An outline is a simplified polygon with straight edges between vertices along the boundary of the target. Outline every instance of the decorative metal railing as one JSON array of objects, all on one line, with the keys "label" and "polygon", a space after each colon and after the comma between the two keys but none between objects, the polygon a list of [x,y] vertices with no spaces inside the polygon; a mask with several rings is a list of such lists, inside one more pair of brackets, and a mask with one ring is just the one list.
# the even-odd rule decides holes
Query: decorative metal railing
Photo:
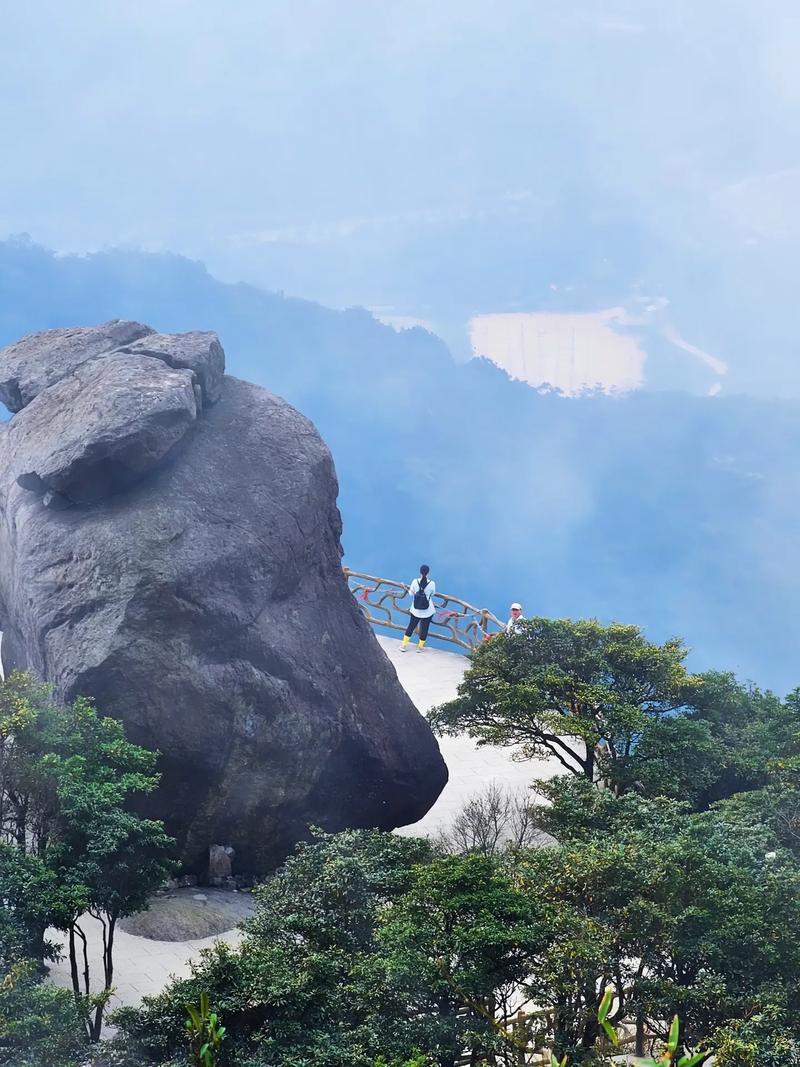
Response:
[{"label": "decorative metal railing", "polygon": [[[428,637],[471,650],[488,637],[504,630],[504,624],[486,608],[477,608],[456,596],[437,592],[432,597],[435,610]],[[409,597],[409,587],[402,582],[361,573],[344,567],[349,586],[366,618],[374,625],[404,632],[410,615],[409,606],[401,606],[399,602]]]}]

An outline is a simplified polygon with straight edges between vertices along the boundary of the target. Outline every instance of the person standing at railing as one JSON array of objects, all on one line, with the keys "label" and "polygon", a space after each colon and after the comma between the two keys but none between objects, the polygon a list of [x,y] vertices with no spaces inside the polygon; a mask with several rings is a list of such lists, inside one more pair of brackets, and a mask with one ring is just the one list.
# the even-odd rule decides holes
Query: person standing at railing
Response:
[{"label": "person standing at railing", "polygon": [[416,652],[423,652],[427,639],[431,620],[436,610],[433,603],[433,596],[436,590],[435,582],[429,578],[430,567],[425,564],[420,567],[420,576],[412,581],[408,591],[413,600],[410,610],[411,617],[402,640],[400,651],[406,652],[415,629],[419,626],[419,638]]}]

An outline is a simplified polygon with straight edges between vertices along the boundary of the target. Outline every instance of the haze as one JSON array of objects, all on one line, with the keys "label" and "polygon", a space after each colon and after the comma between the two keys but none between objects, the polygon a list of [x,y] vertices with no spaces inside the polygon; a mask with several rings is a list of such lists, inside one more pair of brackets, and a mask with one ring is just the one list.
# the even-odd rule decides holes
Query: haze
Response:
[{"label": "haze", "polygon": [[[1,119],[0,234],[24,233],[60,251],[120,246],[187,253],[227,280],[246,280],[339,306],[359,304],[428,322],[461,358],[469,354],[469,320],[478,313],[604,311],[642,297],[669,301],[669,328],[732,368],[726,390],[790,395],[800,392],[795,353],[794,269],[800,238],[797,186],[800,146],[800,18],[791,0],[774,0],[756,8],[742,1],[579,0],[557,7],[512,0],[490,5],[471,2],[243,2],[225,6],[205,0],[145,0],[134,5],[44,3],[6,7],[0,51]],[[662,357],[651,345],[647,385],[707,389],[692,379],[691,358]]]}]

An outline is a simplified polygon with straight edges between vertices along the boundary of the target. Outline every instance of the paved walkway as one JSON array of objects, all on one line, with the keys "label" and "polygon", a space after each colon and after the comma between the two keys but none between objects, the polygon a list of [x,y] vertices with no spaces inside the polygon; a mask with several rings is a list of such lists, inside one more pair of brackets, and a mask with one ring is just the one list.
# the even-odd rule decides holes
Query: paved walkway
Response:
[{"label": "paved walkway", "polygon": [[[557,769],[543,761],[513,763],[509,749],[479,748],[468,738],[443,738],[440,746],[450,772],[450,780],[433,809],[420,822],[399,831],[407,835],[432,834],[449,824],[468,799],[492,781],[502,784],[513,791],[526,789],[533,778],[550,776]],[[161,991],[171,977],[188,975],[190,960],[219,939],[235,945],[241,937],[236,929],[217,937],[178,942],[157,941],[117,931],[115,943],[115,993],[110,1006],[138,1005],[144,995],[154,995]],[[418,655],[413,647],[401,654],[399,641],[379,636],[379,642],[394,666],[401,683],[419,710],[423,712],[454,697],[469,662],[464,656],[430,647]],[[92,974],[100,976],[101,942],[99,923],[86,916],[83,925],[89,941]],[[71,986],[68,963],[63,961],[51,967],[51,978],[60,985]],[[52,931],[53,940],[60,940],[60,935]]]},{"label": "paved walkway", "polygon": [[[189,960],[197,957],[203,948],[211,947],[215,942],[221,940],[233,945],[237,944],[241,938],[239,931],[234,929],[222,935],[201,939],[176,942],[159,941],[133,935],[117,930],[115,937],[114,960],[115,964],[114,993],[109,1010],[122,1006],[139,1006],[144,995],[154,995],[162,990],[171,978],[189,976]],[[81,923],[89,943],[90,972],[96,981],[102,974],[102,941],[100,924],[90,916],[84,916]],[[68,958],[50,967],[51,979],[58,985],[71,988]],[[50,931],[51,940],[61,941],[64,936],[55,931]]]}]

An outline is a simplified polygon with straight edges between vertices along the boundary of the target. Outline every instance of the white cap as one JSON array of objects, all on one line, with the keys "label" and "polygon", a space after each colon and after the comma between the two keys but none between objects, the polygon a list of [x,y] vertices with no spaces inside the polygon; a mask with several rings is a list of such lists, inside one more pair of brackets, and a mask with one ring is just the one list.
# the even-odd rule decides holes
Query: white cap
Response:
[{"label": "white cap", "polygon": [[517,610],[522,611],[522,607],[520,603],[515,602],[511,604],[511,606],[510,610]]}]

